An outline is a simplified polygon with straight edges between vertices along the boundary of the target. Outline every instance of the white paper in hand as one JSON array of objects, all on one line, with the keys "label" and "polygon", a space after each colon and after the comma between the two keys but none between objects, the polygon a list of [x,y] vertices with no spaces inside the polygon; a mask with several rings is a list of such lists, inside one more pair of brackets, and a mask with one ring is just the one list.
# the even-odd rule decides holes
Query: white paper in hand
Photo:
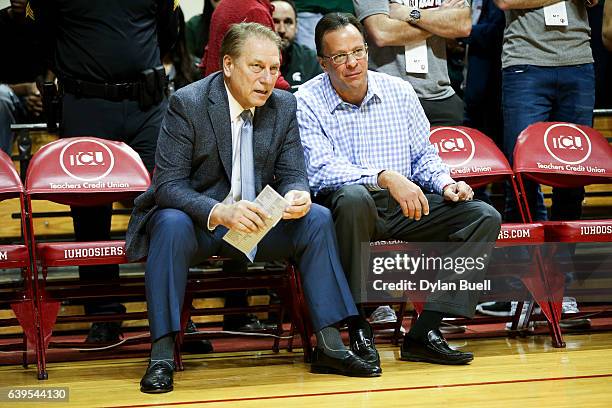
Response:
[{"label": "white paper in hand", "polygon": [[285,208],[291,205],[287,200],[277,193],[274,189],[267,185],[256,198],[254,202],[267,212],[272,218],[265,220],[265,228],[256,233],[247,233],[231,230],[224,235],[223,240],[236,248],[245,254],[253,262],[250,258],[249,254],[253,249],[263,238],[267,234],[269,230],[275,226],[282,217]]},{"label": "white paper in hand", "polygon": [[10,0],[0,0],[0,10],[3,9],[10,7]]}]

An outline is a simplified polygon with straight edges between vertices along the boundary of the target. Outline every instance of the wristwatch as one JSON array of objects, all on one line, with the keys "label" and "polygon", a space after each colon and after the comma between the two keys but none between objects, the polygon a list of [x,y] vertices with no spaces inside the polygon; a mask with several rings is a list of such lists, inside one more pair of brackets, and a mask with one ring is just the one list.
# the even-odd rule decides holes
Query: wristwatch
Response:
[{"label": "wristwatch", "polygon": [[420,20],[421,16],[421,14],[419,10],[417,9],[412,9],[409,14],[408,19],[408,23],[414,25]]}]

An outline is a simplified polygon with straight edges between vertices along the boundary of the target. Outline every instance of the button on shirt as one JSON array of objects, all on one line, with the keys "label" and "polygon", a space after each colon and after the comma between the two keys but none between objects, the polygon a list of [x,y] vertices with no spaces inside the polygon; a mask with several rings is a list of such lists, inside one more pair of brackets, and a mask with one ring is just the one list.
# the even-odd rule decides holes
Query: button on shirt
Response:
[{"label": "button on shirt", "polygon": [[[225,84],[226,93],[227,91],[230,114],[232,141],[232,160],[231,183],[230,191],[221,204],[232,204],[241,200],[241,178],[240,155],[240,134],[243,123],[243,121],[240,115],[245,110],[233,96]],[[250,110],[254,118],[255,109],[253,106]],[[209,214],[208,225],[209,230],[213,229],[210,225],[210,216]],[[210,213],[211,214],[219,204],[216,204],[213,208]]]},{"label": "button on shirt", "polygon": [[332,192],[346,185],[361,184],[370,190],[381,190],[377,183],[378,174],[384,170],[395,170],[427,190],[442,194],[443,187],[455,181],[450,177],[448,166],[443,163],[434,147],[429,141],[429,124],[415,92],[408,82],[385,74],[368,71],[368,91],[360,106],[344,102],[333,88],[327,74],[322,74],[303,85],[295,95],[298,102],[297,115],[302,143],[305,151],[307,170],[311,189],[315,195]]}]

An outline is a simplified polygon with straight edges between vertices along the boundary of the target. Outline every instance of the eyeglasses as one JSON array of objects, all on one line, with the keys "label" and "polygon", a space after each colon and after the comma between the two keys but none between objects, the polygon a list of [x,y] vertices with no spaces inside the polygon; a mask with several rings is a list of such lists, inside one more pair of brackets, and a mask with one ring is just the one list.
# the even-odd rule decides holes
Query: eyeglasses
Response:
[{"label": "eyeglasses", "polygon": [[335,65],[341,65],[346,63],[351,55],[357,60],[361,60],[361,59],[365,58],[368,52],[368,47],[365,43],[364,46],[347,53],[342,53],[330,56],[322,56],[322,58],[326,58],[331,60]]}]

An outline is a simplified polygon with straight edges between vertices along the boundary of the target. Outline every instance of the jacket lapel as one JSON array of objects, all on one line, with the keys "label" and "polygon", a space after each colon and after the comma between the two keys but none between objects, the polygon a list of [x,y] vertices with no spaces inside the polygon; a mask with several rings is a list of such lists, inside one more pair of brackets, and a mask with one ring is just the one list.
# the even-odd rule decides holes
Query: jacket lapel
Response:
[{"label": "jacket lapel", "polygon": [[222,74],[218,72],[218,77],[212,80],[211,86],[209,94],[209,99],[212,103],[208,111],[209,116],[216,139],[219,154],[224,169],[229,180],[231,180],[232,166],[232,140],[230,116],[229,105]]}]

